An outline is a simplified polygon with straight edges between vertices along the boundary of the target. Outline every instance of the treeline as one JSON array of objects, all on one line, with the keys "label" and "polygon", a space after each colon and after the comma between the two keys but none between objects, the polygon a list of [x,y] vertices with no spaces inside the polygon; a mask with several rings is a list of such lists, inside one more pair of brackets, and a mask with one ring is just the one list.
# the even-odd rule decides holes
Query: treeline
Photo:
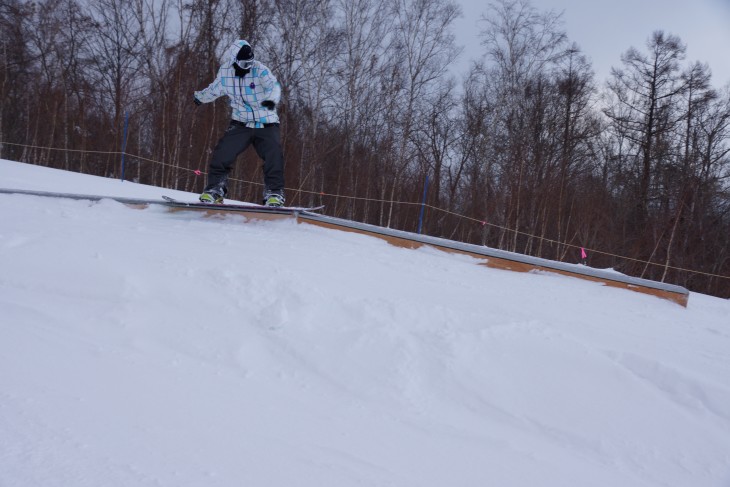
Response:
[{"label": "treeline", "polygon": [[[0,157],[104,176],[120,177],[120,154],[127,115],[126,179],[195,192],[202,191],[207,161],[230,115],[225,99],[196,108],[191,94],[213,80],[223,51],[234,39],[246,38],[282,83],[284,96],[280,109],[285,154],[288,202],[299,205],[324,204],[331,215],[412,231],[417,229],[421,200],[428,180],[423,233],[569,262],[581,261],[580,246],[589,249],[588,265],[613,268],[632,275],[679,284],[703,292],[730,298],[730,263],[730,88],[713,89],[708,65],[685,60],[685,46],[678,37],[658,30],[641,49],[629,47],[605,84],[595,81],[588,57],[565,36],[559,15],[539,11],[523,0],[501,0],[487,8],[482,23],[483,58],[463,74],[454,68],[460,49],[454,42],[453,25],[461,10],[450,0],[0,0]],[[255,201],[260,197],[260,163],[250,150],[233,172],[233,198]]]}]

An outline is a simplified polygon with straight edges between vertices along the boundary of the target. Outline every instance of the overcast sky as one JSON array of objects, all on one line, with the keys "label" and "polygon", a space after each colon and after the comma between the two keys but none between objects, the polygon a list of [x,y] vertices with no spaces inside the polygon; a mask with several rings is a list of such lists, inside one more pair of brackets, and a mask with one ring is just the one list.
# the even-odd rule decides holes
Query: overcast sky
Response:
[{"label": "overcast sky", "polygon": [[[686,62],[701,61],[709,64],[713,74],[712,83],[714,87],[719,88],[730,82],[730,0],[531,0],[531,4],[540,11],[550,11],[563,12],[564,28],[570,40],[577,43],[585,54],[591,59],[597,82],[601,84],[607,79],[612,66],[621,67],[620,56],[631,47],[635,47],[646,53],[646,41],[653,31],[660,30],[679,36],[687,48]],[[455,27],[456,41],[466,49],[457,65],[460,71],[466,72],[469,60],[478,58],[482,54],[478,34],[480,29],[478,19],[487,11],[490,0],[456,0],[462,5],[463,17],[457,20]]]}]

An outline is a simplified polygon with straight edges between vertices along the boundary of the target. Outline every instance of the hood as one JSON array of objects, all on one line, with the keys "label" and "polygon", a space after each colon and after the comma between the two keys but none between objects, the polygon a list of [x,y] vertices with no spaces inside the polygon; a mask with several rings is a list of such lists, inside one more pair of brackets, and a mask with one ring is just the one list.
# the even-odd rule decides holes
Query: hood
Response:
[{"label": "hood", "polygon": [[245,40],[240,39],[235,41],[228,47],[223,56],[221,61],[223,65],[229,65],[235,64],[237,55],[240,49],[245,45],[251,45]]}]

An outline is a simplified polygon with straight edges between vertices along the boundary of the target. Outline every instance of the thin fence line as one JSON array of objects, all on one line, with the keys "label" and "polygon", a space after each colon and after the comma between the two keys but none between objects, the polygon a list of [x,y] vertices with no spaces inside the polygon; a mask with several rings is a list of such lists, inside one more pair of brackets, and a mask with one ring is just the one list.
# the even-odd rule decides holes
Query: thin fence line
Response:
[{"label": "thin fence line", "polygon": [[10,145],[35,149],[46,150],[51,150],[71,152],[76,152],[96,154],[117,155],[122,155],[122,154],[156,164],[159,164],[174,168],[188,170],[190,169],[184,168],[160,161],[147,158],[141,156],[120,151],[103,151],[79,149],[68,149],[53,147],[48,147],[31,145],[0,141],[0,145]]},{"label": "thin fence line", "polygon": [[[587,251],[615,258],[658,267],[663,267],[683,272],[730,280],[730,276],[725,276],[717,274],[683,268],[620,255],[565,242],[561,242],[550,238],[536,236],[526,232],[513,229],[486,221],[464,215],[448,210],[420,202],[410,202],[372,198],[343,195],[299,189],[285,188],[286,192],[303,193],[324,197],[329,197],[352,200],[401,205],[424,206],[430,209],[451,215],[463,219],[509,232],[555,244],[577,249],[583,249]],[[5,142],[0,141],[0,145],[10,145],[36,149],[111,155],[124,155],[156,164],[160,164],[172,168],[193,173],[197,176],[206,175],[207,172],[185,168],[160,161],[154,160],[126,152],[116,151],[101,151],[77,149],[68,149],[36,146],[24,144]],[[261,183],[234,178],[230,178],[231,181],[261,186]]]}]

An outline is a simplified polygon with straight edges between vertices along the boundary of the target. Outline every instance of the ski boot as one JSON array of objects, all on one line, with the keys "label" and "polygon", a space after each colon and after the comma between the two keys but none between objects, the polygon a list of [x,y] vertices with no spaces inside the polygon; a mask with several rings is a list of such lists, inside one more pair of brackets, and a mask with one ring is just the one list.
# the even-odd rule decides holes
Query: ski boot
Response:
[{"label": "ski boot", "polygon": [[284,206],[285,198],[282,190],[266,190],[264,196],[264,205],[272,207],[280,207]]},{"label": "ski boot", "polygon": [[213,204],[219,204],[223,203],[227,191],[224,186],[217,185],[210,188],[205,189],[203,193],[200,195],[199,200],[204,203]]}]

